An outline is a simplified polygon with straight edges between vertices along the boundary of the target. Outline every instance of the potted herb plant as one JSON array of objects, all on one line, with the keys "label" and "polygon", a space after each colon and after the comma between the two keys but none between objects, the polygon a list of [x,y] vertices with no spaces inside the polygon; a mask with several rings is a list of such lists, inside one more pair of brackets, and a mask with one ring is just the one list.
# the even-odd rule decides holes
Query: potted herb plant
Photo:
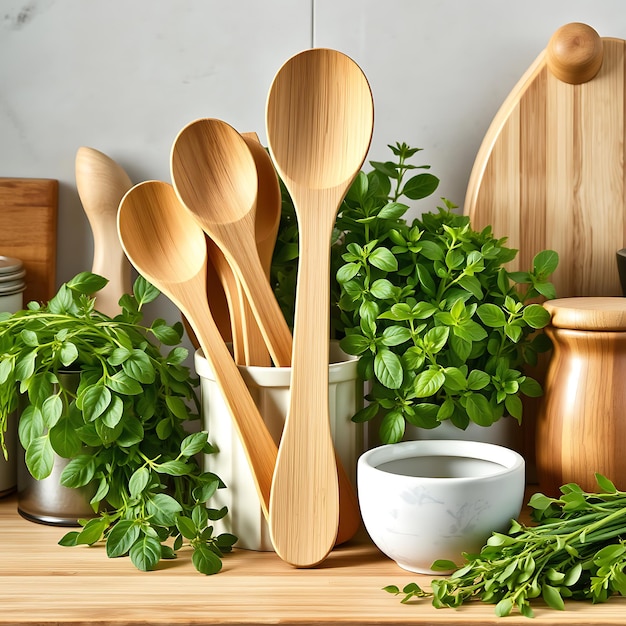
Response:
[{"label": "potted herb plant", "polygon": [[[113,319],[95,310],[93,295],[107,283],[105,278],[85,272],[68,281],[45,306],[30,302],[27,309],[13,314],[0,314],[0,443],[9,414],[20,405],[19,434],[29,472],[39,481],[49,476],[57,457],[68,460],[61,474],[61,484],[72,489],[93,485],[92,509],[104,511],[83,522],[83,529],[67,533],[60,542],[64,545],[92,544],[104,540],[108,557],[128,555],[136,567],[143,570],[154,569],[161,559],[174,558],[183,544],[193,548],[192,561],[198,571],[208,574],[220,571],[222,554],[229,551],[237,538],[226,533],[215,537],[211,523],[227,514],[226,508],[212,509],[208,504],[216,489],[224,486],[217,475],[203,471],[195,455],[213,452],[205,432],[188,432],[187,422],[198,419],[198,401],[195,394],[197,381],[183,364],[188,351],[179,345],[183,331],[181,323],[170,326],[159,318],[148,327],[141,325],[143,306],[156,298],[160,292],[139,276],[131,293],[121,298],[122,312]],[[78,388],[63,384],[66,369],[79,372]]]},{"label": "potted herb plant", "polygon": [[[400,143],[390,146],[395,160],[372,163],[372,172],[358,174],[339,211],[332,250],[332,260],[336,275],[332,310],[333,330],[345,352],[359,356],[359,376],[370,382],[369,403],[352,418],[360,423],[380,417],[379,437],[384,444],[402,440],[407,423],[424,428],[435,428],[446,420],[463,430],[472,422],[486,427],[506,415],[522,420],[522,395],[539,396],[543,392],[538,382],[524,373],[523,365],[536,363],[537,354],[550,349],[550,342],[540,330],[549,322],[549,315],[535,299],[539,297],[552,298],[556,295],[549,278],[559,262],[555,251],[539,251],[528,272],[508,272],[506,266],[517,254],[489,229],[473,231],[468,217],[454,213],[455,205],[444,199],[444,206],[409,223],[403,217],[409,208],[401,199],[418,200],[433,194],[440,181],[428,172],[413,173],[415,169],[429,169],[409,162],[419,150]],[[283,194],[284,214],[273,273],[278,299],[289,316],[297,257],[297,233],[288,196]]]}]

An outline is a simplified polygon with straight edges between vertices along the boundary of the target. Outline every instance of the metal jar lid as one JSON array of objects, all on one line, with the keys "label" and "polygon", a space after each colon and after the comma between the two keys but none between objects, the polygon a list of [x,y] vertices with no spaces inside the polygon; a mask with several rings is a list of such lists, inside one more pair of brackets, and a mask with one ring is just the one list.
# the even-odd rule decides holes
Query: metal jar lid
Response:
[{"label": "metal jar lid", "polygon": [[17,274],[23,270],[23,263],[21,260],[14,258],[0,255],[0,275],[13,274]]}]

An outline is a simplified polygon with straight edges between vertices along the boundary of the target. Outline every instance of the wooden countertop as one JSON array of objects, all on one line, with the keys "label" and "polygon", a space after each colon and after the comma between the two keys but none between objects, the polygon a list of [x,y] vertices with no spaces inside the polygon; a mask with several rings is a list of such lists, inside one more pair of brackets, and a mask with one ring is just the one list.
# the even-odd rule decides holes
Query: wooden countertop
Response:
[{"label": "wooden countertop", "polygon": [[296,625],[345,624],[371,625],[410,624],[435,625],[458,624],[543,625],[547,624],[590,625],[626,624],[626,598],[615,598],[605,604],[569,603],[565,612],[552,611],[537,602],[534,621],[515,615],[505,618],[494,617],[493,606],[476,603],[458,610],[433,608],[428,600],[407,606],[381,588],[393,583],[400,587],[413,581],[426,586],[431,578],[403,571],[376,549],[365,535],[334,551],[320,569],[296,570],[279,560],[275,554],[236,550],[225,558],[222,573],[205,577],[193,569],[189,553],[181,552],[177,560],[163,562],[159,570],[147,573],[136,570],[128,558],[108,559],[102,546],[61,547],[56,544],[67,530],[33,523],[23,519],[16,513],[16,496],[0,499],[0,624],[73,625],[197,625],[292,624]]}]

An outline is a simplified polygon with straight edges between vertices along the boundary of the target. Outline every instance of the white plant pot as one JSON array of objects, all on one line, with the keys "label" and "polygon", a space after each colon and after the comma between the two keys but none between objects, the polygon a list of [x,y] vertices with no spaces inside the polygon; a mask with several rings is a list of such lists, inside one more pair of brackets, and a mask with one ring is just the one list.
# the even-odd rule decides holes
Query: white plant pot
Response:
[{"label": "white plant pot", "polygon": [[[227,485],[227,489],[218,490],[212,501],[215,507],[228,506],[229,516],[215,524],[216,532],[233,532],[239,539],[237,547],[261,551],[273,551],[269,533],[246,457],[209,363],[198,349],[194,357],[195,368],[200,380],[203,426],[209,432],[209,441],[220,451],[205,457],[205,470],[216,473]],[[355,412],[362,407],[364,394],[362,381],[357,376],[357,357],[345,355],[333,341],[330,348],[329,383],[329,409],[332,435],[336,450],[352,483],[356,488],[356,463],[363,450],[362,426],[350,421]],[[238,366],[243,378],[274,440],[278,445],[289,404],[291,368]]]}]

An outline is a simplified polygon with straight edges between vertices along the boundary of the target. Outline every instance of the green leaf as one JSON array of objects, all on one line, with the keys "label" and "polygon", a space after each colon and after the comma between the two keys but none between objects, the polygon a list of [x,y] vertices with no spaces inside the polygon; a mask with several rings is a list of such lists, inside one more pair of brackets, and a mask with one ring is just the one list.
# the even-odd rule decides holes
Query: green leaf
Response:
[{"label": "green leaf", "polygon": [[403,379],[403,370],[401,362],[398,356],[390,350],[383,348],[376,353],[374,360],[374,371],[377,378],[384,386],[390,389],[396,389],[401,386]]},{"label": "green leaf", "polygon": [[418,200],[432,195],[439,185],[439,179],[434,175],[427,173],[421,173],[409,179],[402,189],[401,194],[412,200]]},{"label": "green leaf", "polygon": [[132,395],[140,395],[143,391],[141,384],[134,379],[129,377],[124,371],[118,371],[113,376],[108,378],[105,385],[112,391],[120,394],[129,396]]},{"label": "green leaf", "polygon": [[512,597],[505,597],[497,603],[495,609],[495,613],[497,617],[504,617],[509,616],[511,612],[514,605]]},{"label": "green leaf", "polygon": [[77,488],[89,484],[95,475],[96,465],[93,455],[79,455],[68,462],[61,473],[60,480],[61,485],[70,488]]},{"label": "green leaf", "polygon": [[599,473],[595,473],[595,478],[598,485],[603,493],[614,494],[618,492],[618,491],[615,485],[610,479],[603,475]]},{"label": "green leaf", "polygon": [[86,389],[81,395],[79,401],[85,420],[89,422],[93,421],[102,415],[110,404],[112,398],[110,390],[101,384],[97,384]]},{"label": "green leaf", "polygon": [[383,219],[397,220],[404,215],[409,208],[406,204],[395,202],[390,202],[381,209],[378,214],[378,218]]},{"label": "green leaf", "polygon": [[530,326],[533,328],[538,329],[545,327],[550,322],[551,316],[549,312],[542,306],[538,304],[530,304],[524,308],[522,316],[523,320]]},{"label": "green leaf", "polygon": [[122,400],[119,396],[115,395],[111,397],[111,402],[109,405],[100,417],[103,423],[109,428],[113,429],[118,425],[123,415],[124,405]]},{"label": "green leaf", "polygon": [[198,432],[189,435],[181,442],[180,449],[181,455],[185,457],[190,457],[202,451],[207,442],[207,432]]},{"label": "green leaf", "polygon": [[479,306],[476,312],[478,316],[485,325],[494,328],[499,328],[504,326],[506,322],[505,315],[501,308],[494,304],[490,303],[484,303]]},{"label": "green leaf", "polygon": [[437,326],[430,329],[424,336],[424,341],[425,349],[432,354],[439,353],[446,345],[449,335],[450,327],[442,326]]},{"label": "green leaf", "polygon": [[361,266],[359,263],[347,263],[338,269],[336,276],[337,282],[341,283],[345,283],[351,280],[360,272]]},{"label": "green leaf", "polygon": [[341,349],[348,354],[354,355],[356,356],[366,351],[370,345],[370,339],[358,334],[350,334],[341,339],[340,344]]},{"label": "green leaf", "polygon": [[80,294],[91,295],[99,291],[106,286],[109,280],[99,275],[89,272],[81,272],[75,276],[66,283],[70,289]]},{"label": "green leaf", "polygon": [[368,257],[368,262],[372,265],[384,271],[389,272],[397,271],[398,267],[397,259],[389,249],[382,247],[377,247]]},{"label": "green leaf", "polygon": [[150,479],[150,470],[146,467],[140,467],[134,472],[129,480],[128,486],[131,497],[138,497],[145,490],[149,483]]},{"label": "green leaf", "polygon": [[198,529],[192,519],[181,515],[179,515],[176,520],[176,526],[181,534],[187,539],[195,539],[198,533]]},{"label": "green leaf", "polygon": [[59,420],[63,412],[63,403],[61,399],[58,395],[54,395],[47,398],[43,403],[41,407],[41,414],[43,418],[44,425],[48,428],[52,428]]},{"label": "green leaf", "polygon": [[182,476],[190,474],[192,467],[184,461],[180,460],[171,460],[158,464],[154,464],[154,469],[159,473],[174,476]]},{"label": "green leaf", "polygon": [[62,418],[49,430],[49,436],[52,447],[57,454],[64,458],[72,458],[80,454],[82,443],[80,438],[75,428],[70,419],[66,418]]},{"label": "green leaf", "polygon": [[189,410],[184,402],[181,397],[168,395],[165,399],[168,409],[172,412],[174,416],[181,420],[185,420],[189,419]]},{"label": "green leaf", "polygon": [[480,370],[472,370],[469,374],[467,379],[468,383],[468,388],[474,391],[478,391],[485,388],[489,385],[491,381],[491,377],[486,373]]},{"label": "green leaf", "polygon": [[405,429],[405,421],[400,411],[391,411],[383,417],[379,430],[379,433],[382,443],[396,443],[402,439]]},{"label": "green leaf", "polygon": [[547,277],[553,273],[558,266],[559,261],[559,257],[558,253],[552,250],[545,250],[538,253],[533,260],[533,272],[537,275],[543,277]]},{"label": "green leaf", "polygon": [[520,391],[525,395],[529,397],[541,397],[543,394],[543,390],[540,384],[534,379],[529,377],[525,377],[525,378],[520,384]]},{"label": "green leaf", "polygon": [[508,414],[513,417],[520,421],[522,417],[523,407],[521,399],[516,395],[507,395],[505,399],[505,407]]},{"label": "green leaf", "polygon": [[133,293],[140,307],[147,303],[154,301],[160,294],[159,290],[147,281],[143,276],[139,275],[136,280],[133,286]]},{"label": "green leaf", "polygon": [[445,257],[445,254],[441,247],[434,242],[427,240],[421,241],[421,248],[420,252],[422,256],[432,261],[443,261]]},{"label": "green leaf", "polygon": [[106,553],[109,558],[113,558],[125,555],[129,551],[131,547],[139,537],[140,533],[140,527],[132,520],[120,520],[115,525],[107,536],[106,547]]},{"label": "green leaf", "polygon": [[472,393],[467,398],[466,407],[467,413],[471,420],[477,424],[483,426],[488,426],[492,424],[494,420],[493,410],[486,397],[478,393]]},{"label": "green leaf", "polygon": [[547,584],[542,584],[542,597],[548,606],[553,609],[558,610],[564,610],[565,606],[561,595],[558,590],[554,587]]},{"label": "green leaf", "polygon": [[177,515],[182,512],[182,506],[172,497],[166,494],[161,493],[155,495],[148,500],[147,505],[147,511],[152,518],[152,522],[157,525],[167,527],[175,525]]},{"label": "green leaf", "polygon": [[61,362],[64,367],[68,367],[77,360],[79,355],[78,350],[75,344],[71,342],[63,342],[59,355]]},{"label": "green leaf", "polygon": [[155,321],[152,326],[151,330],[157,339],[161,342],[166,345],[175,345],[180,342],[180,337],[177,331],[173,328],[163,323],[159,324]]},{"label": "green leaf", "polygon": [[141,571],[149,571],[154,570],[161,558],[161,544],[156,538],[147,535],[143,535],[130,547],[129,554],[131,561],[135,567]]},{"label": "green leaf", "polygon": [[37,350],[35,349],[25,354],[16,362],[15,373],[15,377],[17,381],[24,381],[30,378],[34,373],[37,355]]},{"label": "green leaf", "polygon": [[31,330],[25,329],[20,332],[20,337],[25,345],[31,347],[39,347],[39,340],[37,334]]},{"label": "green leaf", "polygon": [[75,545],[92,545],[101,539],[108,525],[107,519],[99,517],[101,518],[94,518],[88,521],[75,539]]},{"label": "green leaf", "polygon": [[26,450],[25,455],[25,462],[30,473],[36,480],[42,480],[50,475],[52,471],[54,463],[54,453],[48,436],[44,435],[33,439]]},{"label": "green leaf", "polygon": [[204,544],[199,544],[194,547],[194,551],[192,555],[192,563],[197,571],[206,575],[210,575],[218,573],[222,568],[222,562],[219,556]]},{"label": "green leaf", "polygon": [[383,345],[390,347],[397,346],[411,340],[411,332],[408,328],[401,326],[389,326],[383,331],[382,340]]},{"label": "green leaf", "polygon": [[122,364],[123,370],[129,377],[143,384],[152,384],[155,380],[155,370],[151,360],[147,354],[143,351],[136,348],[129,357]]},{"label": "green leaf", "polygon": [[370,292],[375,298],[383,300],[387,299],[391,299],[394,297],[395,289],[396,289],[390,281],[386,279],[378,279],[372,284],[370,288]]},{"label": "green leaf", "polygon": [[417,375],[414,384],[414,390],[417,398],[423,398],[429,397],[435,395],[443,386],[445,382],[445,375],[440,369],[429,369]]}]

